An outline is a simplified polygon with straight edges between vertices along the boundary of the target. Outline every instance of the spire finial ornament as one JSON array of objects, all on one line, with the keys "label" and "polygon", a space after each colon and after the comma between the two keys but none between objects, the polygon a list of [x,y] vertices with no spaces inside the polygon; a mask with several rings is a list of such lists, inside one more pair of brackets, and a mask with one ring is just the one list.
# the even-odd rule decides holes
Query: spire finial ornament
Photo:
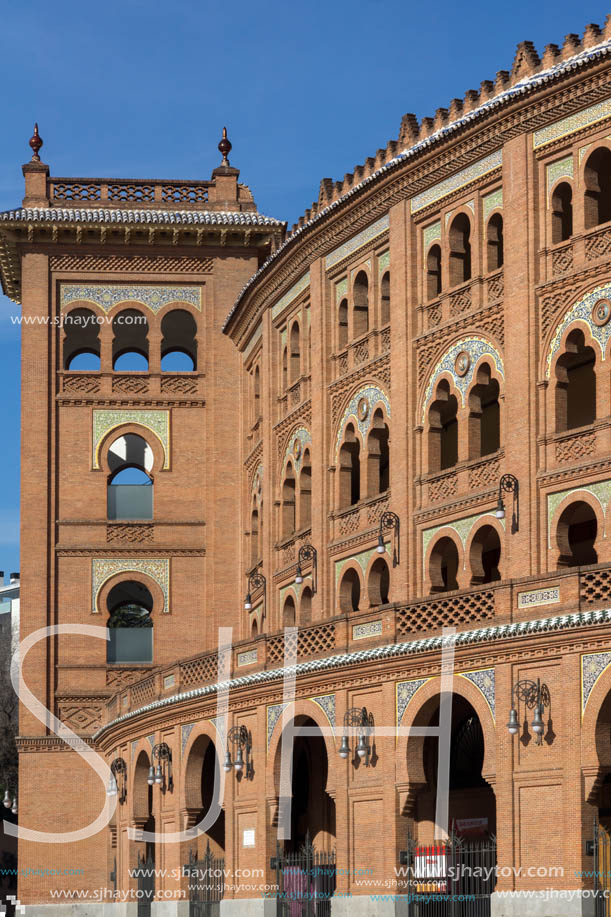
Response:
[{"label": "spire finial ornament", "polygon": [[39,134],[38,123],[35,123],[33,136],[29,139],[29,144],[33,151],[32,161],[36,162],[40,162],[39,151],[43,144],[43,141]]},{"label": "spire finial ornament", "polygon": [[229,166],[228,155],[232,148],[232,144],[227,137],[227,128],[223,126],[222,138],[218,145],[218,148],[221,153],[223,158],[222,161],[222,166]]}]

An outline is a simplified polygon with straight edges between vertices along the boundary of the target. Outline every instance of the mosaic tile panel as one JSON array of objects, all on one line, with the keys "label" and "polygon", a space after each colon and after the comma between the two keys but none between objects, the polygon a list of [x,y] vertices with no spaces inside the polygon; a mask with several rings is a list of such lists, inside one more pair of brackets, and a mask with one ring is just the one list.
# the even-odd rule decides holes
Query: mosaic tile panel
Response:
[{"label": "mosaic tile panel", "polygon": [[[446,213],[445,218],[445,224],[446,230],[450,221],[453,216],[460,208],[456,208]],[[474,201],[472,200],[465,203],[463,206],[471,210],[472,214],[474,214]]]},{"label": "mosaic tile panel", "polygon": [[378,257],[378,276],[382,275],[384,271],[388,269],[390,265],[390,254],[388,250]]},{"label": "mosaic tile panel", "polygon": [[382,635],[382,620],[378,620],[362,624],[353,625],[352,630],[352,639],[355,640],[366,639],[374,636],[378,636]]},{"label": "mosaic tile panel", "polygon": [[425,678],[404,682],[398,683],[396,687],[396,718],[397,726],[400,726],[407,707],[415,694],[430,678]]},{"label": "mosaic tile panel", "polygon": [[548,202],[549,207],[549,198],[551,190],[559,179],[566,178],[572,180],[574,176],[573,158],[572,154],[548,165],[546,169],[546,178]]},{"label": "mosaic tile panel", "polygon": [[182,725],[181,732],[181,753],[184,753],[185,749],[191,733],[194,727],[194,724],[188,724]]},{"label": "mosaic tile panel", "polygon": [[272,318],[274,319],[301,294],[304,290],[308,288],[310,283],[310,273],[308,272],[288,290],[272,308]]},{"label": "mosaic tile panel", "polygon": [[335,287],[336,303],[339,303],[341,299],[347,295],[348,285],[347,278],[344,279],[337,283]]},{"label": "mosaic tile panel", "polygon": [[503,207],[503,189],[499,188],[482,198],[482,205],[483,221],[486,222],[490,214],[495,210],[502,209]]},{"label": "mosaic tile panel", "polygon": [[563,336],[569,325],[575,322],[583,323],[587,328],[600,349],[602,361],[606,360],[606,352],[608,343],[611,336],[611,321],[599,326],[593,321],[592,314],[594,306],[599,299],[611,299],[611,284],[606,284],[597,288],[583,297],[566,313],[555,332],[549,347],[546,365],[546,378],[550,378],[552,363],[560,348]]},{"label": "mosaic tile panel", "polygon": [[611,663],[611,652],[603,652],[592,654],[582,655],[581,659],[582,679],[582,717],[584,712],[589,698],[596,683],[603,673]]},{"label": "mosaic tile panel", "polygon": [[284,455],[282,466],[284,468],[290,455],[294,467],[297,472],[300,473],[304,453],[308,445],[311,445],[311,433],[304,427],[299,427],[290,437]]},{"label": "mosaic tile panel", "polygon": [[441,241],[441,221],[437,220],[436,222],[428,226],[423,229],[423,245],[425,252],[429,247],[434,241]]},{"label": "mosaic tile panel", "polygon": [[371,259],[367,259],[367,260],[351,271],[351,280],[353,280],[356,275],[364,268],[368,269],[369,273],[371,273]]},{"label": "mosaic tile panel", "polygon": [[[479,521],[487,517],[490,519],[495,519],[493,512],[484,512],[447,523],[423,530],[422,535],[422,545],[423,569],[425,569],[427,549],[429,545],[436,534],[442,529],[450,528],[456,532],[460,539],[463,546],[463,551],[466,547],[466,543],[473,528]],[[505,520],[498,520],[505,529]]]},{"label": "mosaic tile panel", "polygon": [[144,306],[155,313],[170,303],[179,303],[188,304],[201,311],[202,305],[201,286],[185,286],[130,284],[89,284],[85,285],[65,283],[61,284],[60,301],[62,311],[74,302],[87,302],[107,313],[119,303],[128,303]]},{"label": "mosaic tile panel", "polygon": [[411,213],[414,214],[441,199],[502,166],[502,151],[499,150],[428,189],[412,198],[411,203]]},{"label": "mosaic tile panel", "polygon": [[276,725],[281,718],[286,704],[280,703],[282,704],[269,705],[267,708],[267,749],[269,750],[271,739]]},{"label": "mosaic tile panel", "polygon": [[253,350],[255,346],[262,338],[262,326],[260,322],[253,335],[251,337],[244,350],[243,355],[244,360],[248,359]]},{"label": "mosaic tile panel", "polygon": [[[474,336],[457,341],[441,358],[435,367],[429,379],[422,404],[421,423],[425,423],[426,409],[432,395],[438,379],[444,373],[448,373],[452,378],[454,385],[461,395],[461,402],[464,406],[465,396],[473,381],[475,369],[480,359],[484,357],[489,359],[500,376],[504,377],[503,363],[500,355],[496,348],[484,338]],[[468,353],[471,362],[465,375],[459,376],[455,366],[457,357],[463,351]]]},{"label": "mosaic tile panel", "polygon": [[[571,494],[588,493],[594,497],[600,504],[603,515],[606,521],[606,513],[608,504],[611,499],[611,479],[588,484],[587,485],[549,494],[547,499],[548,509],[548,547],[551,548],[551,525],[557,509],[564,498]],[[603,533],[604,538],[607,533]]]},{"label": "mosaic tile panel", "polygon": [[170,565],[169,559],[92,559],[92,613],[99,613],[98,602],[98,595],[103,584],[111,577],[124,572],[138,572],[146,575],[158,583],[162,591],[164,599],[163,613],[170,613],[169,600]]},{"label": "mosaic tile panel", "polygon": [[[390,420],[391,414],[389,399],[383,390],[375,386],[368,386],[357,392],[352,398],[345,410],[339,425],[336,440],[336,454],[339,447],[345,425],[349,419],[353,421],[361,434],[364,442],[370,429],[375,408],[380,402],[384,406],[387,416]],[[368,407],[366,416],[360,420],[358,413],[358,405],[363,398],[366,402]]]},{"label": "mosaic tile panel", "polygon": [[[584,158],[595,145],[595,141],[587,144],[579,149],[579,165],[581,166]],[[610,141],[611,139],[611,135],[607,135],[604,139]]]},{"label": "mosaic tile panel", "polygon": [[331,694],[327,695],[319,696],[308,698],[318,705],[323,711],[331,727],[335,734],[336,710],[336,701],[335,694]]},{"label": "mosaic tile panel", "polygon": [[257,649],[247,651],[237,654],[237,663],[238,667],[242,667],[248,665],[256,663],[258,655],[257,653]]},{"label": "mosaic tile panel", "polygon": [[147,739],[150,745],[152,751],[155,743],[155,734],[147,735]]},{"label": "mosaic tile panel", "polygon": [[328,254],[325,259],[325,268],[328,270],[354,252],[386,231],[389,227],[389,214],[386,215],[356,235]]},{"label": "mosaic tile panel", "polygon": [[302,590],[307,586],[312,587],[311,575],[307,574],[304,574],[304,579],[302,583],[297,583],[295,582],[281,588],[279,593],[280,599],[280,603],[282,606],[284,599],[288,592],[292,591],[298,600],[300,599]]},{"label": "mosaic tile panel", "polygon": [[99,451],[101,442],[110,431],[122,425],[131,423],[141,425],[157,436],[164,450],[164,468],[169,468],[170,458],[170,412],[166,410],[94,410],[92,419],[93,427],[92,437],[93,447],[93,468],[99,468]]},{"label": "mosaic tile panel", "polygon": [[487,669],[483,670],[464,673],[459,673],[461,677],[467,679],[477,687],[484,697],[490,709],[493,719],[496,720],[495,701],[495,669]]},{"label": "mosaic tile panel", "polygon": [[224,746],[226,739],[226,724],[227,716],[221,716],[210,719],[209,722],[213,725]]},{"label": "mosaic tile panel", "polygon": [[135,756],[136,750],[140,740],[138,738],[137,740],[133,740],[131,743],[131,756],[133,762],[135,758]]},{"label": "mosaic tile panel", "polygon": [[[364,576],[371,559],[377,552],[377,546],[354,555],[335,561],[335,582],[336,588],[344,568],[350,561],[355,561],[359,564]],[[389,547],[390,542],[386,540],[385,545],[387,554],[391,554]]]},{"label": "mosaic tile panel", "polygon": [[611,99],[607,99],[579,112],[551,124],[533,133],[533,148],[538,149],[561,138],[605,119],[611,116]]}]

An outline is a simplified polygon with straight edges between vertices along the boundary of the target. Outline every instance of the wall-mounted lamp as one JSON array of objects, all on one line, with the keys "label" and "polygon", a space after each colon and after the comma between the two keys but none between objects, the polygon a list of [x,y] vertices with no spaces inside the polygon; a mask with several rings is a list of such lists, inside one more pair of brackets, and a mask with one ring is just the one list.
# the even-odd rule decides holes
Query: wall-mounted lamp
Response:
[{"label": "wall-mounted lamp", "polygon": [[[228,745],[225,757],[224,766],[224,770],[228,773],[234,770],[237,778],[242,780],[242,776],[246,779],[252,779],[254,775],[254,767],[251,755],[252,751],[252,735],[244,725],[231,727],[228,734]],[[229,742],[238,748],[233,762],[229,748]]]},{"label": "wall-mounted lamp", "polygon": [[120,804],[124,804],[127,798],[127,766],[125,760],[120,757],[116,757],[112,762],[110,766],[111,773],[108,784],[107,791],[107,796],[116,796],[118,793],[118,800]]},{"label": "wall-mounted lamp", "polygon": [[297,565],[296,570],[295,582],[299,584],[303,583],[302,561],[304,564],[311,560],[312,570],[312,594],[315,594],[317,590],[317,551],[311,544],[304,544],[299,548]]},{"label": "wall-mounted lamp", "polygon": [[152,764],[149,769],[148,779],[147,781],[149,785],[159,785],[162,793],[164,793],[168,790],[172,793],[174,787],[172,769],[172,753],[167,743],[163,742],[153,746],[152,757],[153,762],[157,761],[156,765]]},{"label": "wall-mounted lamp", "polygon": [[262,589],[263,591],[263,617],[265,614],[266,582],[266,578],[263,573],[257,572],[255,571],[248,576],[248,582],[247,593],[245,598],[244,607],[248,611],[252,609],[252,593]]},{"label": "wall-mounted lamp", "polygon": [[3,804],[5,808],[10,809],[15,816],[18,812],[17,803],[17,796],[16,792],[9,792],[9,781],[6,781],[5,787],[6,785],[5,794],[3,800]]},{"label": "wall-mounted lamp", "polygon": [[374,726],[373,714],[367,711],[366,707],[354,707],[348,709],[344,716],[344,730],[339,751],[339,756],[344,759],[352,756],[352,763],[356,766],[355,756],[353,756],[348,737],[348,729],[354,729],[358,737],[358,743],[356,747],[356,757],[368,768],[371,757],[371,748],[370,739]]},{"label": "wall-mounted lamp", "polygon": [[497,506],[495,513],[496,518],[505,519],[505,506],[503,498],[503,493],[513,493],[513,511],[512,518],[511,533],[514,534],[519,530],[519,483],[517,478],[511,474],[504,474],[500,479]]},{"label": "wall-mounted lamp", "polygon": [[520,700],[524,701],[525,707],[534,711],[531,727],[536,737],[536,744],[541,746],[543,734],[545,730],[543,719],[544,707],[550,707],[551,698],[548,686],[545,683],[541,684],[539,677],[536,682],[526,679],[518,681],[512,688],[512,705],[507,726],[510,735],[518,734],[520,727],[518,716],[518,705]]},{"label": "wall-mounted lamp", "polygon": [[381,515],[380,521],[377,547],[376,549],[379,554],[383,554],[386,550],[384,540],[384,530],[393,529],[393,567],[396,567],[400,561],[400,547],[399,543],[400,525],[400,521],[399,517],[395,512],[387,511]]}]

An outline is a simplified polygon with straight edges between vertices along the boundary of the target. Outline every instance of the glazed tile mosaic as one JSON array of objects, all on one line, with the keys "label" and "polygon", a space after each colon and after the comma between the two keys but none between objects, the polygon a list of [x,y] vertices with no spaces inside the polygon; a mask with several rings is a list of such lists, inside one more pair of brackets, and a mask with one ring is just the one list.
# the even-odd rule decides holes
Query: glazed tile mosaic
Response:
[{"label": "glazed tile mosaic", "polygon": [[312,587],[311,575],[304,573],[304,578],[302,583],[297,583],[295,582],[281,588],[279,594],[281,606],[283,604],[285,597],[288,593],[294,593],[295,597],[299,600],[303,589],[307,586]]},{"label": "glazed tile mosaic", "polygon": [[564,317],[557,327],[549,346],[546,367],[546,378],[550,378],[552,363],[560,348],[562,339],[567,328],[573,323],[583,323],[587,328],[600,349],[601,359],[605,361],[607,348],[611,334],[611,320],[601,325],[596,324],[593,318],[594,307],[600,299],[611,299],[611,284],[605,284],[588,293],[566,312]]},{"label": "glazed tile mosaic", "polygon": [[347,278],[345,278],[338,282],[335,286],[336,303],[339,303],[342,297],[347,296],[348,283]]},{"label": "glazed tile mosaic", "polygon": [[[360,390],[353,396],[345,410],[339,425],[336,440],[336,455],[342,438],[345,425],[349,419],[354,422],[365,442],[371,426],[372,419],[376,406],[381,403],[385,409],[387,417],[391,418],[390,402],[384,391],[376,386],[368,386]],[[361,418],[358,409],[360,401],[363,401],[367,408],[366,414]]]},{"label": "glazed tile mosaic", "polygon": [[258,656],[256,649],[244,652],[237,655],[237,663],[238,667],[242,667],[247,665],[256,664]]},{"label": "glazed tile mosaic", "polygon": [[170,570],[170,559],[92,559],[92,613],[101,613],[98,604],[98,597],[100,589],[109,578],[123,572],[136,572],[147,575],[157,583],[163,592],[164,602],[163,613],[170,613],[169,600]]},{"label": "glazed tile mosaic", "polygon": [[336,701],[335,694],[330,694],[308,698],[318,705],[323,711],[331,727],[335,734],[336,710]]},{"label": "glazed tile mosaic", "polygon": [[[335,562],[335,583],[337,587],[341,575],[345,566],[352,561],[356,561],[359,565],[364,575],[365,575],[367,568],[372,557],[377,554],[377,547],[350,556],[336,561]],[[386,553],[390,555],[389,546],[390,542],[385,542]]]},{"label": "glazed tile mosaic", "polygon": [[[426,389],[422,405],[421,424],[425,423],[426,410],[438,379],[444,373],[450,374],[454,385],[461,395],[461,402],[464,406],[465,396],[473,381],[475,369],[482,358],[488,358],[500,376],[504,377],[503,363],[500,355],[496,348],[487,340],[481,337],[473,336],[458,341],[443,355],[433,370]],[[459,375],[456,371],[456,362],[458,355],[463,352],[468,354],[469,360],[468,370],[463,375]]]},{"label": "glazed tile mosaic", "polygon": [[441,241],[441,221],[437,220],[436,222],[428,226],[423,229],[423,245],[425,252],[429,247],[434,241]]},{"label": "glazed tile mosaic", "polygon": [[300,426],[290,437],[284,455],[282,467],[284,468],[290,456],[295,470],[300,472],[304,453],[308,445],[311,445],[311,433],[305,428]]},{"label": "glazed tile mosaic", "polygon": [[[493,512],[484,512],[447,523],[423,530],[422,535],[423,567],[424,571],[426,568],[426,558],[428,547],[435,535],[443,529],[449,528],[455,531],[460,539],[464,550],[466,549],[466,544],[473,527],[481,520],[488,517],[490,520],[495,519]],[[498,520],[505,529],[505,520]]]},{"label": "glazed tile mosaic", "polygon": [[364,639],[376,636],[380,636],[382,633],[382,621],[378,620],[362,624],[353,625],[352,630],[352,639],[357,640]]},{"label": "glazed tile mosaic", "polygon": [[325,259],[325,268],[328,270],[348,256],[386,231],[389,227],[389,216],[386,215],[329,253]]},{"label": "glazed tile mosaic", "polygon": [[556,182],[563,177],[572,180],[574,176],[573,159],[572,154],[548,165],[546,169],[546,179],[547,187],[548,207],[550,193]]},{"label": "glazed tile mosaic", "polygon": [[[462,208],[456,208],[446,213],[445,218],[445,226],[447,230],[447,228],[451,218]],[[474,214],[474,201],[473,200],[466,202],[463,206],[471,211],[472,214]]]},{"label": "glazed tile mosaic", "polygon": [[[600,505],[606,524],[606,517],[607,507],[611,498],[611,478],[607,480],[596,482],[554,493],[548,494],[547,500],[548,516],[548,547],[552,548],[551,537],[551,526],[558,507],[567,496],[580,493],[588,493],[594,497]],[[603,532],[603,537],[606,537],[606,532]]]},{"label": "glazed tile mosaic", "polygon": [[402,720],[408,705],[415,694],[426,682],[430,680],[429,678],[415,680],[397,683],[396,690],[396,720],[397,726],[401,726]]},{"label": "glazed tile mosaic", "polygon": [[286,307],[290,305],[303,291],[309,287],[310,281],[310,274],[308,270],[303,277],[288,290],[272,308],[272,319],[274,319],[282,313]]},{"label": "glazed tile mosaic", "polygon": [[154,747],[155,741],[155,736],[156,735],[152,734],[147,736],[147,739],[150,745],[151,749]]},{"label": "glazed tile mosaic", "polygon": [[184,753],[185,748],[189,739],[189,737],[194,727],[194,724],[188,724],[186,725],[182,725],[181,732],[181,753]]},{"label": "glazed tile mosaic", "polygon": [[611,652],[603,652],[592,654],[582,655],[581,659],[582,681],[582,717],[585,710],[588,700],[597,681],[609,665],[611,665]]},{"label": "glazed tile mosaic", "polygon": [[119,304],[127,303],[144,306],[155,313],[171,303],[179,303],[188,304],[201,311],[202,305],[201,286],[184,286],[132,284],[128,285],[116,284],[90,284],[86,285],[61,283],[60,296],[60,303],[62,311],[74,302],[88,302],[106,313]]},{"label": "glazed tile mosaic", "polygon": [[226,731],[226,727],[227,715],[213,718],[212,717],[209,721],[214,727],[221,740],[223,744],[225,743]]},{"label": "glazed tile mosaic", "polygon": [[260,323],[252,336],[245,347],[243,354],[243,359],[245,360],[249,357],[256,345],[262,338],[262,326]]},{"label": "glazed tile mosaic", "polygon": [[611,99],[607,99],[577,113],[538,130],[533,133],[533,148],[538,149],[554,141],[605,119],[611,116]]},{"label": "glazed tile mosaic", "polygon": [[483,221],[486,222],[489,216],[494,210],[498,210],[503,208],[503,189],[499,188],[482,198],[482,207]]},{"label": "glazed tile mosaic", "polygon": [[157,436],[164,450],[164,469],[170,468],[170,412],[166,410],[112,410],[94,410],[92,416],[93,468],[99,468],[99,450],[101,442],[110,431],[125,424],[137,424],[143,426]]},{"label": "glazed tile mosaic", "polygon": [[269,750],[271,739],[276,725],[281,718],[286,704],[280,703],[282,704],[269,705],[267,708],[267,749]]},{"label": "glazed tile mosaic", "polygon": [[353,280],[358,273],[365,268],[371,273],[371,259],[368,259],[362,263],[356,268],[351,271],[351,280]]},{"label": "glazed tile mosaic", "polygon": [[502,166],[502,151],[499,150],[428,189],[412,198],[411,203],[411,214],[416,213],[476,180]]},{"label": "glazed tile mosaic", "polygon": [[490,709],[493,719],[496,720],[495,709],[495,669],[489,669],[464,673],[459,673],[461,677],[466,679],[473,683],[483,695]]},{"label": "glazed tile mosaic", "polygon": [[378,257],[378,275],[380,276],[383,272],[389,268],[390,264],[390,254],[388,250]]}]

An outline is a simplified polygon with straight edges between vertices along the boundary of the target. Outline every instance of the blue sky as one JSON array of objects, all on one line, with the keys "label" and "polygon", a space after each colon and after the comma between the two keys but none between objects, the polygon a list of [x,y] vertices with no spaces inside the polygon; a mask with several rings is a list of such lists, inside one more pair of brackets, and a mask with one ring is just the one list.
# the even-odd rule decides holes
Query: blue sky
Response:
[{"label": "blue sky", "polygon": [[[216,146],[225,123],[234,147],[230,158],[254,193],[260,212],[293,222],[317,196],[321,177],[340,178],[397,135],[401,116],[409,111],[423,118],[511,65],[518,41],[532,39],[540,53],[547,42],[561,43],[568,32],[582,33],[587,22],[603,23],[608,8],[597,2],[530,2],[457,4],[448,0],[417,4],[397,0],[281,2],[179,0],[169,3],[134,0],[108,0],[103,6],[60,0],[4,4],[0,34],[0,71],[3,85],[2,140],[0,147],[0,211],[19,205],[24,192],[21,164],[29,158],[27,142],[37,119],[44,142],[41,157],[57,176],[207,179],[220,158]],[[0,452],[0,566],[7,572],[18,569],[19,407],[19,330],[9,318],[20,313],[15,304],[0,296],[0,381],[4,392],[2,448]]]}]

